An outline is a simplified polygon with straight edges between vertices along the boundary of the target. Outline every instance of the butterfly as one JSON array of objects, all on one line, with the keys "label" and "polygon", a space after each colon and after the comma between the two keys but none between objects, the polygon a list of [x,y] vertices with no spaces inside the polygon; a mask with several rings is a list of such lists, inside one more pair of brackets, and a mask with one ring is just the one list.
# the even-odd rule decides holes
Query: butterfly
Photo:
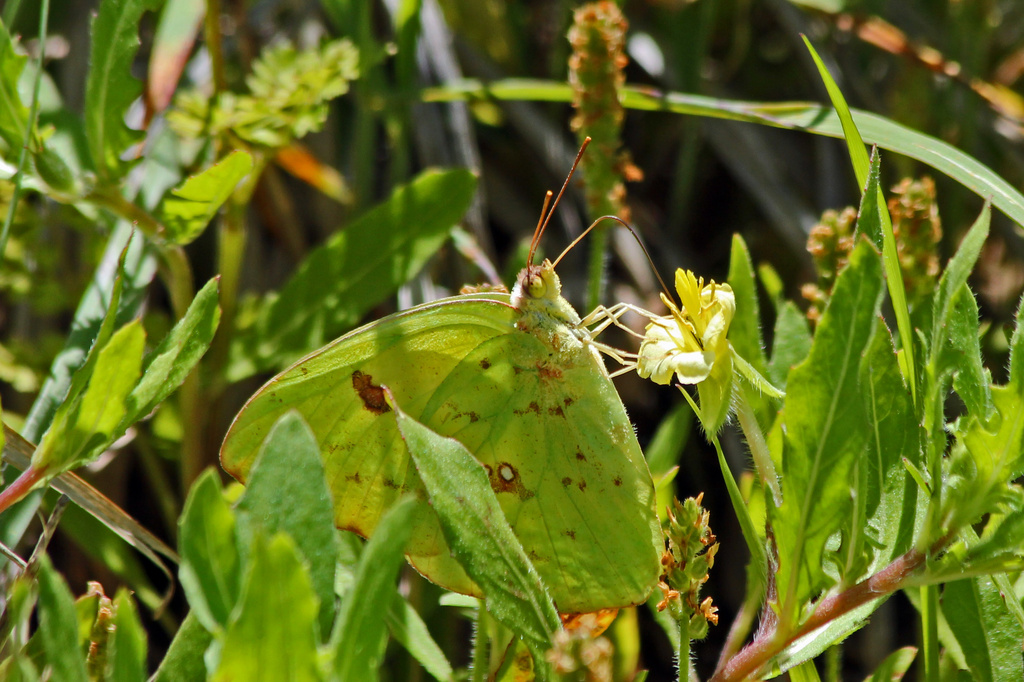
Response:
[{"label": "butterfly", "polygon": [[[271,427],[287,410],[296,409],[310,426],[319,443],[334,504],[336,526],[369,537],[385,511],[404,493],[426,495],[383,392],[386,385],[404,412],[440,434],[460,441],[483,465],[505,515],[562,613],[581,613],[642,603],[657,582],[663,545],[651,476],[630,422],[587,325],[564,298],[552,262],[524,267],[511,293],[464,294],[416,306],[356,329],[295,363],[261,388],[238,413],[220,450],[223,468],[242,482]],[[452,591],[483,596],[450,553],[435,513],[423,504],[406,551],[409,562],[428,579]],[[529,261],[548,217],[549,191]]]}]

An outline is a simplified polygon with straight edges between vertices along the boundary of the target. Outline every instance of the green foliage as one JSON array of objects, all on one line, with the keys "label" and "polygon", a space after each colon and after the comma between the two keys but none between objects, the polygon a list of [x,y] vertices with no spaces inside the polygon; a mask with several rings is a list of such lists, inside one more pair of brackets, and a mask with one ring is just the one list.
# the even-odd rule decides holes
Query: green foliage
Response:
[{"label": "green foliage", "polygon": [[388,200],[367,212],[310,254],[280,291],[253,305],[253,316],[242,321],[232,349],[232,361],[227,370],[228,378],[239,380],[259,371],[279,369],[353,327],[366,313],[420,271],[446,240],[451,230],[470,205],[476,186],[476,178],[466,170],[426,171],[406,186],[397,188]]},{"label": "green foliage", "polygon": [[103,0],[92,24],[92,48],[89,71],[86,83],[86,129],[92,161],[102,182],[115,183],[126,170],[121,158],[128,148],[143,139],[143,132],[129,128],[124,119],[129,107],[141,91],[141,83],[130,75],[131,66],[139,46],[138,28],[143,12],[148,9],[147,0]]},{"label": "green foliage", "polygon": [[[604,636],[605,614],[558,614],[647,601],[678,656],[679,678],[818,679],[813,659],[827,651],[827,680],[849,677],[837,648],[850,633],[890,621],[880,604],[901,589],[920,614],[920,657],[903,632],[889,650],[863,645],[868,679],[987,680],[1022,678],[1024,548],[1024,324],[1021,167],[1013,153],[1024,122],[1017,65],[1024,41],[1024,5],[981,3],[916,4],[912,31],[879,3],[793,0],[749,11],[727,3],[583,4],[570,42],[567,14],[468,0],[377,2],[329,1],[320,17],[304,6],[254,6],[250,12],[204,17],[205,5],[144,0],[100,0],[85,37],[53,9],[50,35],[30,33],[46,3],[8,2],[0,29],[0,386],[5,422],[0,538],[4,541],[0,679],[143,680],[209,679],[576,679],[608,673],[612,680],[658,678],[671,666],[641,618],[626,609]],[[730,285],[735,304],[727,337],[672,337],[714,370],[680,394],[627,378],[612,383],[595,351],[631,363],[641,322],[660,297],[639,249],[607,227],[557,264],[562,284],[551,309],[530,316],[518,298],[492,291],[499,273],[519,270],[543,191],[559,183],[573,155],[565,124],[576,101],[574,127],[595,137],[574,183],[593,207],[633,220],[662,272],[685,266]],[[184,596],[162,611],[164,582],[118,536],[174,563]],[[542,252],[587,222],[570,191],[553,217]],[[234,414],[263,378],[303,358],[248,400],[224,446],[226,468],[246,482],[225,488],[212,464]],[[153,527],[154,536],[72,472],[118,464],[95,480]],[[629,302],[586,328],[567,302],[584,294],[595,303]],[[844,139],[854,172],[844,175],[829,146],[790,142],[806,134]],[[53,486],[79,503],[35,533],[32,521],[56,502]],[[109,599],[95,583],[76,602],[68,585],[102,572],[119,580]],[[707,515],[689,500],[701,490],[721,532],[718,566]],[[403,563],[403,557],[442,584],[480,597],[444,594]],[[434,301],[481,277],[492,279],[472,296]],[[815,268],[809,313],[793,300]],[[665,545],[654,506],[675,509]],[[719,567],[747,561],[745,586]],[[796,30],[816,35],[810,66]],[[510,486],[506,474],[536,476],[529,488]],[[707,645],[691,658],[689,640],[708,633]],[[46,552],[54,525],[61,529],[59,551]],[[699,297],[690,317],[698,320],[711,303]],[[940,34],[942,51],[916,47]],[[463,622],[476,621],[472,653]],[[176,535],[180,558],[159,539]],[[831,66],[885,64],[883,71]]]},{"label": "green foliage", "polygon": [[249,94],[222,93],[214,102],[201,92],[191,91],[179,93],[176,104],[177,110],[168,117],[179,133],[187,137],[216,136],[230,133],[246,143],[260,147],[273,148],[282,147],[322,127],[327,117],[327,102],[347,92],[351,81],[358,75],[358,53],[349,40],[327,42],[316,50],[299,51],[286,42],[266,50],[252,65],[252,73],[246,78]]}]

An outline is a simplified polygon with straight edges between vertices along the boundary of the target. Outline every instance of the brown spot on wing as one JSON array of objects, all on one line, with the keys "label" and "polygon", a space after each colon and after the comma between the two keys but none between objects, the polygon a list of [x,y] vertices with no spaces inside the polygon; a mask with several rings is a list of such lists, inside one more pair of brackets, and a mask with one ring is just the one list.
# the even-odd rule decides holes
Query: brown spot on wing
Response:
[{"label": "brown spot on wing", "polygon": [[346,480],[353,482],[357,484],[361,483],[361,478],[359,472],[352,473],[354,474],[344,476]]},{"label": "brown spot on wing", "polygon": [[614,486],[618,487],[622,485],[622,480],[621,476],[616,476],[613,480]]},{"label": "brown spot on wing", "polygon": [[569,477],[563,477],[561,480],[561,485],[562,483],[563,487],[567,487],[572,484],[572,479]]},{"label": "brown spot on wing", "polygon": [[582,480],[580,480],[578,484],[578,487],[581,492],[584,491],[587,486],[587,485],[586,481]]},{"label": "brown spot on wing", "polygon": [[562,372],[558,367],[546,362],[537,363],[538,374],[542,380],[557,380],[562,378]]},{"label": "brown spot on wing", "polygon": [[367,410],[378,415],[383,414],[391,410],[390,406],[386,403],[384,392],[381,386],[373,384],[372,376],[357,370],[352,375],[352,384]]},{"label": "brown spot on wing", "polygon": [[491,362],[486,358],[484,358],[480,360],[479,364],[482,369],[485,370],[489,369],[491,366]]},{"label": "brown spot on wing", "polygon": [[574,540],[576,539],[576,535],[575,531],[571,530],[568,530],[564,531],[564,535],[565,535],[571,539]]},{"label": "brown spot on wing", "polygon": [[553,416],[564,417],[564,412],[561,406],[555,406],[548,409],[549,414]]},{"label": "brown spot on wing", "polygon": [[587,461],[587,458],[581,450],[577,450],[575,454],[576,459],[579,461]]},{"label": "brown spot on wing", "polygon": [[488,472],[490,484],[495,493],[511,493],[515,494],[522,500],[526,500],[534,496],[534,492],[527,490],[523,485],[518,470],[511,464],[507,462],[498,462],[493,470],[488,466],[485,465]]}]

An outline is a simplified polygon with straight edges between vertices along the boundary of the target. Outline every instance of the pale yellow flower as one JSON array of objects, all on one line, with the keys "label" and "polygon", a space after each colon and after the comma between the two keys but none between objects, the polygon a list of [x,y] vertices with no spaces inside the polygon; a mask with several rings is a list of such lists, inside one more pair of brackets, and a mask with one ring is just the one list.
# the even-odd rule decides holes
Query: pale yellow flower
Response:
[{"label": "pale yellow flower", "polygon": [[712,280],[706,286],[703,278],[697,278],[692,272],[679,269],[676,273],[676,289],[682,304],[681,310],[663,293],[662,299],[670,311],[671,315],[652,318],[640,348],[637,367],[638,375],[660,384],[669,384],[675,376],[682,384],[697,384],[707,379],[715,368],[716,363],[722,363],[726,381],[731,381],[731,348],[726,337],[735,312],[735,296],[729,284],[718,284]]}]

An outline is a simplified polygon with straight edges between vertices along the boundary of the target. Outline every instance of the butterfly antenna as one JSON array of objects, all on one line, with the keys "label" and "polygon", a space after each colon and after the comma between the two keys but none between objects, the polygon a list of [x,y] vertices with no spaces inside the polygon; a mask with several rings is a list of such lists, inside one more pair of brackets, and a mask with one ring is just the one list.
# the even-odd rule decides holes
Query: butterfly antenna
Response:
[{"label": "butterfly antenna", "polygon": [[612,220],[617,222],[628,230],[642,250],[650,265],[664,292],[672,299],[672,295],[662,278],[648,250],[639,235],[633,227],[617,216],[611,215],[607,215],[599,218],[592,223],[584,232],[571,242],[555,260],[552,265],[556,267],[563,257],[592,230],[604,220]]},{"label": "butterfly antenna", "polygon": [[[559,192],[550,208],[546,213],[543,210],[541,218],[535,232],[528,258],[528,264],[532,265],[534,253],[542,235],[561,198],[566,190],[571,179],[575,171],[581,160],[585,150],[591,141],[591,137],[587,136],[582,143],[575,160]],[[544,206],[547,207],[548,203],[547,197]]]},{"label": "butterfly antenna", "polygon": [[543,230],[543,226],[545,223],[545,217],[548,213],[549,208],[552,200],[553,194],[549,189],[546,193],[540,216],[539,216],[537,225],[535,229],[528,254],[527,265],[532,265],[535,252],[539,243],[539,238]]}]

